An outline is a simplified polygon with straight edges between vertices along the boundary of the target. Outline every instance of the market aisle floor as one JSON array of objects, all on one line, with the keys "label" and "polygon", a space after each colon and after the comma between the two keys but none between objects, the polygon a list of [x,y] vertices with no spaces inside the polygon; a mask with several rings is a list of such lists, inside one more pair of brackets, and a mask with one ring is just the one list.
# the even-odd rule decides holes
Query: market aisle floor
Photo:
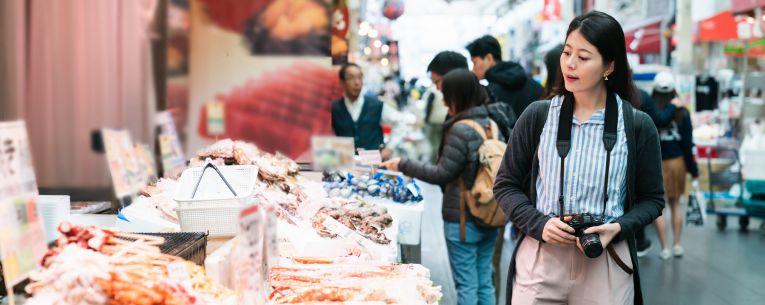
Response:
[{"label": "market aisle floor", "polygon": [[[753,219],[750,225],[751,233],[739,233],[737,219],[730,218],[727,230],[720,233],[714,225],[715,217],[711,216],[704,227],[686,227],[683,235],[686,252],[684,258],[662,261],[658,256],[658,240],[653,226],[649,226],[647,233],[654,243],[654,249],[644,258],[640,258],[641,276],[645,300],[645,304],[658,305],[682,304],[711,305],[734,305],[765,304],[765,289],[761,283],[765,283],[765,236],[757,231],[762,221]],[[437,186],[420,183],[426,203],[422,226],[422,263],[431,270],[431,276],[436,285],[441,285],[444,295],[441,305],[456,305],[456,294],[451,276],[443,233],[443,223],[441,219],[441,192]],[[503,288],[506,282],[505,276],[514,244],[506,241],[501,269],[503,276]],[[500,304],[504,304],[504,289],[502,290]]]}]

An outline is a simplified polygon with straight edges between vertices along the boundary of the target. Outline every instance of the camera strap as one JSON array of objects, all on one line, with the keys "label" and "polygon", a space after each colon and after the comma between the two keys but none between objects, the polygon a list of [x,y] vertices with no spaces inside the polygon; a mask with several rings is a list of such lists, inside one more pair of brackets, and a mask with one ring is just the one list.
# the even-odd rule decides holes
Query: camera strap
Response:
[{"label": "camera strap", "polygon": [[[559,206],[559,216],[562,222],[564,214],[564,204],[565,200],[564,191],[565,159],[571,147],[571,133],[573,121],[574,103],[573,94],[569,93],[564,96],[559,116],[559,120],[556,143],[557,152],[560,157],[560,183]],[[602,139],[604,147],[607,153],[604,182],[604,195],[603,210],[601,216],[605,217],[605,215],[608,199],[608,186],[610,163],[610,154],[616,143],[617,137],[616,133],[618,121],[618,107],[615,94],[608,90],[607,95],[605,113],[605,121]]]}]

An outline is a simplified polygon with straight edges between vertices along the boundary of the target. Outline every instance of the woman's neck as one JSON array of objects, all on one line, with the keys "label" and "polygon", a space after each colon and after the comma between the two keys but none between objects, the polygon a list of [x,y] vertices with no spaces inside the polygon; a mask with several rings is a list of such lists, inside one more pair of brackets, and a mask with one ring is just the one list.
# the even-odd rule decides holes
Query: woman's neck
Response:
[{"label": "woman's neck", "polygon": [[575,115],[580,122],[585,122],[591,117],[593,113],[600,109],[605,108],[607,95],[606,87],[602,85],[592,90],[582,92],[574,93],[575,105]]}]

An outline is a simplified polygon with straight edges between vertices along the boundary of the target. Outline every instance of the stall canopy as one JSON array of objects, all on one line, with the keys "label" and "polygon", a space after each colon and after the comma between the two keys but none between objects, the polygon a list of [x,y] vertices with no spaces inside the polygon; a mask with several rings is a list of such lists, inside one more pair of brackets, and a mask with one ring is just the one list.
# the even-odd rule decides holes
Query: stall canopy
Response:
[{"label": "stall canopy", "polygon": [[631,53],[660,53],[660,48],[662,35],[661,30],[661,19],[635,28],[631,30],[625,31],[625,39],[627,47],[627,51]]},{"label": "stall canopy", "polygon": [[739,39],[737,31],[737,23],[731,11],[724,11],[707,19],[700,22],[699,29],[699,41],[722,41]]}]

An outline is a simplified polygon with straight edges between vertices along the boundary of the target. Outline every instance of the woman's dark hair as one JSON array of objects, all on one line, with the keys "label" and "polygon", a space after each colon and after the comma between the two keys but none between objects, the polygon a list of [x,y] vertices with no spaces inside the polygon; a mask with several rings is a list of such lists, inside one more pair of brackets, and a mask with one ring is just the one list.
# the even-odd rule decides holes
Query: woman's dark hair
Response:
[{"label": "woman's dark hair", "polygon": [[454,113],[458,113],[475,106],[487,104],[488,96],[486,90],[479,82],[474,73],[467,69],[463,68],[459,68],[451,71],[444,75],[442,85],[442,91],[444,99],[447,105]]},{"label": "woman's dark hair", "polygon": [[453,69],[464,68],[468,68],[467,60],[462,54],[452,51],[442,51],[437,54],[432,60],[429,64],[427,68],[427,72],[434,72],[442,76],[443,76]]},{"label": "woman's dark hair", "polygon": [[[660,92],[656,90],[652,90],[651,98],[655,105],[657,110],[663,110],[674,98],[678,98],[678,93],[674,90],[670,92]],[[684,112],[679,109],[675,111],[675,115],[673,119],[677,124],[681,124],[683,119]],[[659,127],[665,127],[663,126],[656,126]]]},{"label": "woman's dark hair", "polygon": [[546,65],[547,74],[544,91],[542,96],[546,98],[552,97],[552,92],[554,87],[560,85],[555,83],[557,75],[560,73],[560,58],[564,47],[561,43],[546,53],[544,59],[545,67]]},{"label": "woman's dark hair", "polygon": [[[625,36],[623,30],[618,22],[611,16],[605,13],[598,11],[593,11],[577,17],[571,22],[567,31],[566,40],[572,32],[579,30],[580,34],[590,43],[595,46],[602,57],[604,65],[614,62],[614,71],[610,74],[605,82],[607,89],[617,94],[622,98],[629,101],[636,107],[640,104],[632,78],[632,74],[627,60],[626,51]],[[563,80],[563,75],[559,68],[556,78],[555,85],[552,90],[552,94],[557,95],[570,95],[571,93],[566,90]]]}]

